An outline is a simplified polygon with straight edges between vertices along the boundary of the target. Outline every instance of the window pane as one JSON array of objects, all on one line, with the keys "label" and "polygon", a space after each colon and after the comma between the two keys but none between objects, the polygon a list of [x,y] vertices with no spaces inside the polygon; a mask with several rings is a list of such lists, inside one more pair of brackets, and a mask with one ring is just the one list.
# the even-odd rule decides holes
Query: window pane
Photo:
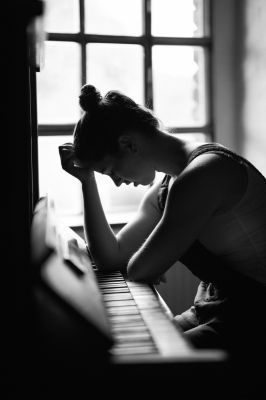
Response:
[{"label": "window pane", "polygon": [[142,33],[142,0],[99,0],[85,0],[85,29],[86,33],[116,35],[140,36]]},{"label": "window pane", "polygon": [[80,185],[77,179],[76,179],[62,169],[58,150],[58,146],[67,142],[72,142],[72,136],[61,136],[49,137],[41,136],[38,141],[39,145],[39,169],[40,197],[46,194],[48,189],[52,192],[59,215],[68,214],[80,214],[82,211],[82,201]]},{"label": "window pane", "polygon": [[138,45],[110,44],[89,44],[87,47],[87,81],[96,86],[100,91],[104,93],[109,90],[119,90],[130,97],[138,103],[143,104],[143,83],[144,79],[143,74],[143,48]]},{"label": "window pane", "polygon": [[[50,190],[55,200],[57,211],[60,216],[81,216],[83,213],[83,203],[80,182],[62,169],[58,150],[58,146],[64,143],[73,141],[73,136],[40,136],[38,140],[39,154],[39,184],[40,196],[44,196]],[[138,205],[148,186],[140,186],[136,187],[123,185],[117,188],[109,177],[98,173],[95,173],[100,196],[107,218],[111,222],[126,222],[132,213],[136,212]]]},{"label": "window pane", "polygon": [[45,32],[62,33],[74,33],[79,31],[79,1],[75,0],[45,0]]},{"label": "window pane", "polygon": [[204,0],[152,0],[151,4],[152,6],[152,35],[157,36],[198,37],[204,35],[203,13],[204,9],[203,4]]},{"label": "window pane", "polygon": [[76,43],[56,42],[50,42],[45,42],[44,68],[37,75],[37,87],[38,121],[40,124],[73,123],[79,118],[79,112],[78,97],[80,89],[80,60],[79,47]]},{"label": "window pane", "polygon": [[205,55],[203,49],[190,46],[154,46],[153,51],[153,61],[154,109],[157,115],[166,126],[193,126],[206,124],[206,98],[205,75]]}]

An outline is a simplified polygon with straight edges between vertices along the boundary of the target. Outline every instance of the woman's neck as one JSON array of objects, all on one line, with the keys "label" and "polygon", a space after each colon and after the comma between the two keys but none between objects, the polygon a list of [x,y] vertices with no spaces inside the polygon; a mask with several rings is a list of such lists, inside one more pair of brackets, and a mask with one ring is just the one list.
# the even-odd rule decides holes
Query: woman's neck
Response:
[{"label": "woman's neck", "polygon": [[200,143],[191,142],[183,140],[163,131],[158,131],[156,135],[152,140],[149,147],[149,151],[151,159],[154,165],[155,170],[173,176],[177,176],[185,168],[190,154]]}]

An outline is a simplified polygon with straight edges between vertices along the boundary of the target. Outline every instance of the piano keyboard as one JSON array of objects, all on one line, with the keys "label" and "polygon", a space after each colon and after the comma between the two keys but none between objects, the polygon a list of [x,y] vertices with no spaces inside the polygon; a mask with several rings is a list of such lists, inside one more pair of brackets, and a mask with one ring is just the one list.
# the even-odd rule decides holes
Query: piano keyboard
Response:
[{"label": "piano keyboard", "polygon": [[222,355],[218,352],[212,351],[195,351],[171,320],[172,315],[169,309],[155,289],[147,284],[138,282],[129,281],[120,271],[108,272],[102,272],[95,270],[96,277],[111,328],[111,332],[114,340],[114,344],[110,350],[110,354],[114,362],[130,362],[141,359],[148,361],[157,362],[167,361],[196,360],[203,356],[206,360],[215,359]]},{"label": "piano keyboard", "polygon": [[[136,299],[132,294],[129,287],[122,274],[118,271],[106,274],[98,272],[96,274],[100,291],[101,291],[109,322],[111,326],[111,330],[115,343],[109,352],[114,356],[151,355],[158,354],[158,349],[146,324],[140,312]],[[138,289],[139,300],[143,302],[150,294],[148,288],[139,286]],[[155,301],[148,300],[147,304],[155,310],[156,306]]]},{"label": "piano keyboard", "polygon": [[[67,261],[68,265],[73,265],[78,272],[75,284],[71,289],[67,287],[67,279],[62,286],[63,276],[55,280],[55,271],[49,285],[57,285],[56,289],[84,315],[88,320],[93,319],[107,334],[109,330],[114,343],[109,350],[111,360],[115,363],[153,362],[174,362],[223,361],[225,357],[224,352],[216,350],[200,350],[193,348],[172,320],[172,313],[154,287],[145,283],[129,281],[121,271],[99,271],[89,258],[84,241],[70,229],[64,230],[60,242],[60,253],[63,260]],[[92,294],[96,301],[98,318],[93,314],[89,306],[93,302],[89,299]],[[64,270],[65,275],[71,272]],[[50,272],[57,270],[50,268]],[[66,242],[63,246],[61,241]]]}]

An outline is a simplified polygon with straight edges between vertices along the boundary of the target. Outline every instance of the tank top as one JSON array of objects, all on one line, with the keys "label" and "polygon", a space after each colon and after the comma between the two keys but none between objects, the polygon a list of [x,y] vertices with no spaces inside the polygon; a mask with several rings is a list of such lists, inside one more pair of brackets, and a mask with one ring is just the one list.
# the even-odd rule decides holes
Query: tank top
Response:
[{"label": "tank top", "polygon": [[[217,143],[208,143],[200,146],[192,152],[188,160],[187,165],[201,154],[212,153],[231,158],[245,167],[248,179],[246,191],[238,203],[230,210],[211,218],[198,238],[184,255],[180,259],[195,275],[205,282],[213,282],[226,287],[233,286],[235,282],[241,280],[245,283],[250,280],[266,286],[266,179],[256,167],[243,157]],[[165,175],[159,190],[158,205],[161,211],[164,209],[168,193],[168,187],[171,176]]]}]

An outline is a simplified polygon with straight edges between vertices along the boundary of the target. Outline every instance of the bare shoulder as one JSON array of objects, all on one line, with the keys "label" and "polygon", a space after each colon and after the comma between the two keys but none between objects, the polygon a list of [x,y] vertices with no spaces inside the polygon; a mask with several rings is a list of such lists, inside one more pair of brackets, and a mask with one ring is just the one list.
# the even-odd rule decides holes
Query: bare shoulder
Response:
[{"label": "bare shoulder", "polygon": [[176,180],[175,185],[179,186],[179,183],[181,183],[193,186],[195,191],[199,190],[204,191],[206,195],[214,194],[214,191],[220,197],[222,204],[222,208],[226,209],[239,201],[245,192],[248,181],[246,167],[230,157],[214,153],[204,153],[195,158],[183,171]]},{"label": "bare shoulder", "polygon": [[241,181],[244,185],[247,180],[247,174],[246,167],[238,161],[232,158],[222,154],[212,153],[206,153],[198,156],[189,164],[187,168],[187,172],[193,172],[199,176],[204,173],[207,179],[212,179],[215,181],[216,177],[227,183],[233,182],[233,183]]}]

